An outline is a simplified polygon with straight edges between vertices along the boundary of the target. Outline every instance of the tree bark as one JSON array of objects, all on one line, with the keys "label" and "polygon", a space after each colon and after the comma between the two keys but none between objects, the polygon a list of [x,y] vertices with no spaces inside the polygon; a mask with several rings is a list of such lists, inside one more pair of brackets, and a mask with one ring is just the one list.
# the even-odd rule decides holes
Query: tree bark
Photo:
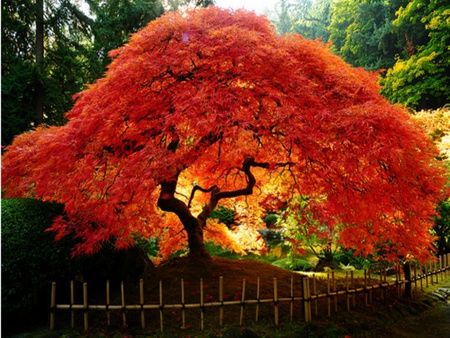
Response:
[{"label": "tree bark", "polygon": [[189,255],[191,257],[208,259],[210,256],[206,250],[204,245],[203,232],[203,227],[206,223],[201,222],[195,217],[191,213],[188,207],[185,203],[174,196],[178,178],[177,176],[175,179],[161,183],[161,192],[158,201],[158,206],[161,210],[175,213],[182,223],[188,237]]},{"label": "tree bark", "polygon": [[405,278],[405,284],[404,297],[410,299],[412,298],[412,294],[411,275],[411,267],[409,262],[405,262],[403,265],[403,269]]},{"label": "tree bark", "polygon": [[44,90],[42,82],[43,69],[44,49],[44,0],[36,0],[36,43],[35,47],[36,57],[36,68],[37,72],[35,100],[36,120],[37,124],[43,123]]},{"label": "tree bark", "polygon": [[204,244],[203,229],[204,225],[200,224],[200,222],[197,222],[197,225],[188,229],[185,228],[188,236],[189,256],[197,258],[205,258],[207,259],[211,257],[205,248]]}]

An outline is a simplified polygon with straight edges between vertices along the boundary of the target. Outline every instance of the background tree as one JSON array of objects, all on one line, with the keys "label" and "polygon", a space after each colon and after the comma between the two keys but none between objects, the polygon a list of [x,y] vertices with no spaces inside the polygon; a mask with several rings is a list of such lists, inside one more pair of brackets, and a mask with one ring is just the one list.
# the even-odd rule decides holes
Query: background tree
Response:
[{"label": "background tree", "polygon": [[270,15],[277,29],[280,34],[291,33],[298,33],[309,39],[320,39],[327,42],[329,35],[327,29],[330,23],[331,15],[331,0],[316,0],[318,1],[302,0],[293,1],[285,0],[279,1],[274,10]]},{"label": "background tree", "polygon": [[136,235],[159,238],[166,251],[188,242],[191,256],[205,256],[203,234],[208,216],[222,200],[249,196],[272,175],[278,178],[280,190],[324,199],[313,212],[316,219],[329,225],[346,224],[340,233],[341,244],[363,254],[381,251],[386,259],[393,260],[410,255],[425,260],[432,238],[429,232],[432,223],[431,218],[445,180],[443,170],[435,159],[437,150],[402,108],[391,105],[379,95],[375,77],[363,70],[350,67],[320,42],[306,40],[299,36],[277,37],[267,19],[245,11],[230,12],[212,7],[207,9],[167,14],[134,35],[128,44],[109,54],[114,58],[105,76],[77,96],[76,104],[67,115],[68,123],[62,127],[39,128],[16,138],[3,157],[4,188],[8,196],[33,196],[64,203],[66,215],[57,219],[52,226],[58,239],[72,232],[80,241],[75,252],[93,252],[112,237],[117,248],[132,246]]},{"label": "background tree", "polygon": [[38,76],[35,64],[35,56],[34,43],[35,35],[32,28],[32,24],[35,19],[35,8],[33,3],[29,1],[7,1],[2,1],[2,113],[2,144],[10,142],[13,136],[29,128],[29,121],[35,121],[35,106],[34,93]]},{"label": "background tree", "polygon": [[163,12],[163,7],[161,1],[157,0],[111,0],[107,1],[97,0],[87,0],[91,15],[96,19],[91,22],[92,39],[93,41],[90,52],[91,81],[103,75],[107,65],[111,60],[108,56],[108,52],[124,44],[128,39],[130,35],[147,24],[149,22],[160,16]]},{"label": "background tree", "polygon": [[[447,167],[447,169],[450,168],[450,108],[442,108],[441,109],[431,110],[423,110],[418,112],[413,115],[413,119],[419,123],[425,130],[432,140],[437,146],[440,151],[439,158]],[[450,248],[450,198],[447,197],[441,201],[437,208],[437,213],[433,230],[434,235],[437,236],[436,242],[436,246],[439,254],[443,254],[449,252]],[[446,185],[450,185],[448,181]]]},{"label": "background tree", "polygon": [[390,67],[394,64],[396,55],[402,51],[402,47],[398,36],[394,31],[392,25],[396,10],[407,1],[401,0],[387,2],[379,0],[339,0],[334,3],[332,10],[331,24],[329,25],[330,39],[333,43],[333,48],[336,53],[340,55],[348,62],[356,66],[360,66],[370,70]]},{"label": "background tree", "polygon": [[[394,102],[399,102],[411,108],[438,108],[450,102],[450,57],[450,32],[449,28],[450,14],[450,5],[445,1],[433,1],[413,0],[398,11],[394,24],[397,29],[405,34],[409,49],[407,57],[398,59],[392,69],[389,70],[386,77],[383,81],[383,93]],[[417,34],[421,27],[425,28],[424,34]]]},{"label": "background tree", "polygon": [[65,122],[63,114],[73,105],[72,95],[82,89],[85,84],[93,81],[104,73],[106,65],[110,61],[107,57],[107,52],[125,43],[130,33],[134,32],[162,13],[162,6],[159,1],[147,0],[138,0],[88,1],[91,11],[90,16],[80,10],[75,2],[69,0],[47,1],[38,1],[39,7],[31,0],[7,1],[2,1],[2,145],[9,144],[14,136],[43,121],[48,124],[61,124]]}]

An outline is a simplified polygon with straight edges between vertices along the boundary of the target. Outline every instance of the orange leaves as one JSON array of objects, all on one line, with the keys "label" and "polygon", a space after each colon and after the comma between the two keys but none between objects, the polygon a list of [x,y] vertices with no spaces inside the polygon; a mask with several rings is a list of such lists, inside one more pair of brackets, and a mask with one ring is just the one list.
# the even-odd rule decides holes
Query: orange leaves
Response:
[{"label": "orange leaves", "polygon": [[[431,225],[431,217],[445,180],[443,170],[435,160],[436,149],[403,109],[391,105],[380,96],[375,74],[351,67],[329,51],[326,45],[294,35],[279,37],[265,18],[245,11],[229,11],[211,7],[206,9],[165,15],[132,36],[129,43],[111,53],[114,58],[105,76],[77,95],[75,106],[67,113],[68,123],[62,127],[40,128],[18,137],[2,157],[3,188],[8,196],[31,196],[65,203],[67,222],[57,221],[53,228],[61,236],[73,231],[82,241],[79,251],[90,252],[112,237],[120,247],[130,245],[135,234],[160,238],[161,258],[185,246],[185,234],[178,220],[159,211],[156,206],[160,183],[180,174],[185,180],[176,192],[187,196],[194,183],[207,187],[215,185],[224,191],[245,187],[247,181],[241,170],[244,157],[253,156],[256,161],[269,163],[268,168],[253,168],[257,182],[253,196],[238,203],[259,215],[260,209],[257,198],[272,194],[276,199],[262,203],[273,209],[294,193],[322,198],[323,202],[314,210],[318,219],[329,224],[345,223],[341,238],[343,243],[364,253],[380,250],[380,244],[390,242],[383,251],[400,255],[411,254],[418,257],[426,251],[431,239],[427,232]],[[198,195],[193,203],[197,215],[206,196]],[[231,238],[219,231],[213,236],[222,242]],[[398,225],[393,225],[394,216],[401,215]],[[291,163],[281,168],[274,164]],[[177,197],[187,202],[189,196]]]}]

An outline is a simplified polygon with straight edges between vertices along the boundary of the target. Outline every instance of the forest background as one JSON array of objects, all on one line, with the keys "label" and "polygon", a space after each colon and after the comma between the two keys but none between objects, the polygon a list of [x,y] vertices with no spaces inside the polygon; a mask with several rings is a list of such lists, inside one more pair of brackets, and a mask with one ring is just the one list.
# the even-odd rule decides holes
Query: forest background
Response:
[{"label": "forest background", "polygon": [[[103,75],[109,61],[108,52],[125,43],[131,34],[167,11],[180,8],[208,6],[215,3],[210,0],[85,0],[4,0],[2,4],[2,146],[10,144],[15,136],[40,123],[51,125],[60,125],[65,123],[64,113],[74,104],[72,96]],[[450,6],[447,1],[427,0],[390,0],[280,0],[267,14],[280,34],[299,33],[309,39],[320,39],[329,44],[331,49],[352,65],[379,72],[384,95],[393,102],[402,104],[414,110],[439,108],[450,102],[450,13]]]}]

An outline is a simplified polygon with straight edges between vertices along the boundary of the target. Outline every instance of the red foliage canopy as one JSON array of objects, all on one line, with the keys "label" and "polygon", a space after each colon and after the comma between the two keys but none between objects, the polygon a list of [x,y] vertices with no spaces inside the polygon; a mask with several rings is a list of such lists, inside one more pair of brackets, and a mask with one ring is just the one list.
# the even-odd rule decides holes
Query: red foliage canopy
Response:
[{"label": "red foliage canopy", "polygon": [[186,240],[180,223],[160,211],[157,205],[182,217],[164,202],[171,201],[189,211],[188,198],[175,199],[175,190],[164,185],[168,182],[213,187],[194,199],[207,196],[236,197],[243,187],[249,188],[245,195],[253,191],[250,168],[254,171],[257,186],[268,172],[280,174],[284,191],[319,196],[324,200],[316,216],[330,224],[346,224],[340,238],[342,243],[366,254],[378,250],[391,259],[408,255],[423,257],[430,243],[431,216],[444,183],[443,171],[435,160],[437,150],[401,107],[390,105],[380,94],[375,75],[348,65],[319,42],[306,40],[299,35],[277,36],[266,18],[244,11],[233,12],[215,8],[210,8],[182,13],[167,14],[132,36],[129,43],[111,53],[114,58],[105,76],[78,95],[73,109],[67,113],[68,123],[61,127],[41,127],[17,137],[3,157],[3,185],[8,196],[30,196],[64,203],[67,216],[56,221],[52,228],[60,237],[71,232],[83,240],[77,251],[87,252],[97,249],[100,243],[114,236],[118,247],[125,247],[133,243],[134,234],[159,237],[167,250]]}]

